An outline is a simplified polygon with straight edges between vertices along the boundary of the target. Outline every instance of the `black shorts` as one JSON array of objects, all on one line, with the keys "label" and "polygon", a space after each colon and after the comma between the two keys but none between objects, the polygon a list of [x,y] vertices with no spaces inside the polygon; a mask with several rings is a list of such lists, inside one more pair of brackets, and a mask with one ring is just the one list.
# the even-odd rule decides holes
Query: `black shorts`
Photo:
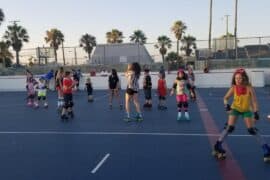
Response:
[{"label": "black shorts", "polygon": [[135,90],[130,88],[127,88],[126,93],[129,95],[135,95],[133,94],[137,93],[139,92]]},{"label": "black shorts", "polygon": [[38,96],[38,100],[40,101],[41,99],[45,101],[46,100],[46,96]]},{"label": "black shorts", "polygon": [[64,99],[64,104],[67,106],[71,104],[73,104],[73,95],[71,94],[65,94],[63,95]]},{"label": "black shorts", "polygon": [[152,99],[151,94],[151,89],[144,89],[144,93],[146,101],[147,100],[151,100]]}]

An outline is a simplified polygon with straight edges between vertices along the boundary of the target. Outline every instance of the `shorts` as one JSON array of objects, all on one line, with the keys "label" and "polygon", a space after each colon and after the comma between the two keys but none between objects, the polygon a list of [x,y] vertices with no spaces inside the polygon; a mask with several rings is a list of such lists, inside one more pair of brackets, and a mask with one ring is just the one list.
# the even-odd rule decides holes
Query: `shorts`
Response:
[{"label": "shorts", "polygon": [[188,96],[186,94],[182,94],[180,95],[176,95],[176,98],[177,102],[187,102],[188,100]]},{"label": "shorts", "polygon": [[151,94],[151,89],[144,89],[144,93],[146,101],[147,100],[151,100],[152,99]]},{"label": "shorts", "polygon": [[126,93],[129,95],[135,95],[133,94],[137,93],[139,92],[135,90],[130,88],[127,88]]},{"label": "shorts", "polygon": [[64,99],[64,104],[66,107],[70,105],[71,104],[73,104],[73,95],[71,94],[65,94],[63,95]]},{"label": "shorts", "polygon": [[252,118],[253,117],[253,113],[251,111],[241,112],[237,111],[236,109],[232,109],[230,113],[231,116],[236,116],[237,118],[240,114],[243,118]]},{"label": "shorts", "polygon": [[38,96],[38,97],[39,102],[42,98],[42,100],[46,100],[46,96]]}]

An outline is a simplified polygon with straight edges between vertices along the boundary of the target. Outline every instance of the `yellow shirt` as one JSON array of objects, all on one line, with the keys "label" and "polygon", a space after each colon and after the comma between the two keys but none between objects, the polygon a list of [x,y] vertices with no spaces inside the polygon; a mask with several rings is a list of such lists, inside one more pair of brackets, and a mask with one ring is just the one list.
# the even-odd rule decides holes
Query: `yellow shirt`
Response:
[{"label": "yellow shirt", "polygon": [[236,110],[240,112],[246,112],[251,110],[250,105],[251,97],[250,92],[248,87],[247,86],[246,94],[237,95],[236,91],[236,87],[234,85],[234,98],[233,102],[231,106],[231,108]]}]

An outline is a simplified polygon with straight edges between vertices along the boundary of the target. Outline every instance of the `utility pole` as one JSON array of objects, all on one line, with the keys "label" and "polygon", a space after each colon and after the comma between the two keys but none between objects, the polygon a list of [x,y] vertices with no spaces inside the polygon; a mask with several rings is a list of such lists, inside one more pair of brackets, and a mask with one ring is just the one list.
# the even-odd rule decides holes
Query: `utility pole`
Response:
[{"label": "utility pole", "polygon": [[226,39],[225,44],[226,58],[228,58],[228,19],[230,15],[225,15],[226,21],[226,33],[225,37]]},{"label": "utility pole", "polygon": [[212,36],[211,38],[212,32],[212,5],[213,1],[211,0],[210,1],[210,6],[209,11],[210,9],[209,16],[209,30],[208,45],[208,52],[207,59],[207,63],[206,67],[209,68],[209,64],[211,52],[211,44]]},{"label": "utility pole", "polygon": [[237,47],[238,49],[237,40],[238,42],[237,37],[237,25],[238,11],[238,0],[235,0],[235,22],[234,33],[235,43],[234,41],[235,49],[235,59],[238,59],[238,50]]}]

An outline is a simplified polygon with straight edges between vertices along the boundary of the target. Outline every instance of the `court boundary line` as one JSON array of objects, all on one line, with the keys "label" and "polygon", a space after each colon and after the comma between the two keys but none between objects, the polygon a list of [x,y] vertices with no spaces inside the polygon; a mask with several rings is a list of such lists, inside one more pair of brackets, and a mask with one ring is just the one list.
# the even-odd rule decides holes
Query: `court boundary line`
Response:
[{"label": "court boundary line", "polygon": [[[0,135],[3,134],[30,134],[51,135],[135,135],[154,136],[185,136],[204,137],[218,137],[221,135],[219,134],[197,133],[169,133],[163,132],[165,133],[159,132],[116,132],[112,131],[110,132],[102,131],[104,132],[86,131],[0,131]],[[233,134],[228,136],[232,137],[250,137],[253,135],[245,134]],[[270,137],[269,133],[261,136],[265,137]]]},{"label": "court boundary line", "polygon": [[109,157],[110,155],[108,152],[102,159],[91,172],[93,174],[95,174],[98,170],[105,162]]}]

